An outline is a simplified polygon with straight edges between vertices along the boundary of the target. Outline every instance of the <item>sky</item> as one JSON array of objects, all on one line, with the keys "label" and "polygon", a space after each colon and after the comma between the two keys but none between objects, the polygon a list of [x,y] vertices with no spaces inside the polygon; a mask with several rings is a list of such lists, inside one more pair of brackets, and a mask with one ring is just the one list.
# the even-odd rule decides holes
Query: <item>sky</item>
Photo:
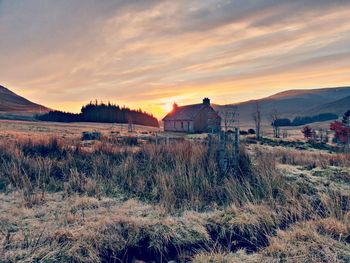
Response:
[{"label": "sky", "polygon": [[350,84],[350,0],[263,0],[73,0],[0,0],[0,84],[33,101],[55,109],[78,112],[83,104],[95,99],[113,102],[133,108],[141,108],[160,118],[170,109],[173,103],[184,104],[200,103],[204,97],[210,97],[213,103],[226,104],[264,97],[283,90],[309,88],[344,86]]}]

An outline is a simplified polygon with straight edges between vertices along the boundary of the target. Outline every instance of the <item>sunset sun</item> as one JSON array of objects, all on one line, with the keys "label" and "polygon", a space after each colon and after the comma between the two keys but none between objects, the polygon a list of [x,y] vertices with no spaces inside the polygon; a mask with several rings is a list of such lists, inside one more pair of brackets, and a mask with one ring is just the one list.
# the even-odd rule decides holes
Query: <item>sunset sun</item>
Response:
[{"label": "sunset sun", "polygon": [[164,104],[162,108],[164,111],[165,112],[167,113],[172,111],[173,107],[173,104],[176,102],[169,102],[171,101],[167,102],[168,103]]}]

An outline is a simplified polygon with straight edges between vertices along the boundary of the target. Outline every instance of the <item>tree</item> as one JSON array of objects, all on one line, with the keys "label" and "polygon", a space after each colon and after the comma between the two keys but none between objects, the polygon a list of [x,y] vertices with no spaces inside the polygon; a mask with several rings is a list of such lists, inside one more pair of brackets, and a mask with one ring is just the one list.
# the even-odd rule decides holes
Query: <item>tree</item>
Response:
[{"label": "tree", "polygon": [[318,115],[312,116],[303,116],[305,117],[298,116],[293,119],[291,123],[292,126],[296,126],[305,125],[310,123],[327,121],[334,120],[338,119],[338,115],[330,113],[323,113]]},{"label": "tree", "polygon": [[234,125],[236,121],[237,112],[237,108],[229,105],[225,105],[221,111],[221,114],[224,127],[224,131],[226,132],[234,128]]},{"label": "tree", "polygon": [[342,123],[345,125],[343,126],[350,127],[350,110],[348,110],[348,111],[344,113],[342,121]]},{"label": "tree", "polygon": [[288,138],[288,130],[282,130],[282,137],[284,138]]},{"label": "tree", "polygon": [[106,104],[102,102],[100,104],[96,99],[95,101],[83,106],[80,114],[74,114],[65,112],[55,111],[51,111],[48,113],[37,117],[37,119],[47,121],[74,122],[84,121],[87,122],[94,122],[117,123],[129,123],[143,125],[148,126],[159,127],[158,120],[152,115],[142,111],[141,109],[137,110],[132,110],[125,107],[121,108],[117,105],[110,103]]},{"label": "tree", "polygon": [[330,129],[335,132],[334,138],[335,138],[338,144],[343,144],[347,150],[349,150],[350,142],[350,110],[348,110],[348,111],[344,113],[341,123],[340,121],[336,121],[332,123],[331,122]]},{"label": "tree", "polygon": [[311,141],[313,142],[317,142],[318,138],[316,131],[317,130],[312,129]]},{"label": "tree", "polygon": [[270,116],[271,118],[271,125],[273,128],[274,137],[277,138],[281,137],[280,136],[280,126],[278,121],[279,119],[279,115],[277,109],[274,109]]},{"label": "tree", "polygon": [[253,114],[253,118],[255,125],[256,139],[259,140],[260,140],[261,136],[261,110],[260,106],[259,101],[256,101],[255,106],[255,112]]},{"label": "tree", "polygon": [[275,125],[279,127],[284,127],[291,126],[291,122],[290,119],[286,118],[283,118],[275,120]]},{"label": "tree", "polygon": [[324,130],[321,128],[318,129],[319,139],[321,143],[323,143],[325,139]]},{"label": "tree", "polygon": [[302,132],[304,135],[305,139],[309,140],[311,139],[313,135],[313,131],[312,130],[309,126],[305,126],[304,128],[303,126]]},{"label": "tree", "polygon": [[346,144],[348,141],[349,133],[350,135],[349,127],[346,127],[343,123],[339,121],[334,121],[336,122],[331,123],[330,128],[331,130],[335,132],[335,133],[334,137],[336,138],[338,143],[341,143]]}]

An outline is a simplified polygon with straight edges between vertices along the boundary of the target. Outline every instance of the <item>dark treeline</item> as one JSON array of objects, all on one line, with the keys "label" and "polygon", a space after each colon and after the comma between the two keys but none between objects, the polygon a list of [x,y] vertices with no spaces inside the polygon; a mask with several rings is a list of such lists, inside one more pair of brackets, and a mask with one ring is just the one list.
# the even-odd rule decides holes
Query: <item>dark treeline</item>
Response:
[{"label": "dark treeline", "polygon": [[36,119],[43,121],[47,121],[64,122],[78,122],[82,121],[81,116],[81,114],[77,114],[66,112],[58,111],[54,110],[56,111],[50,111],[50,112],[43,115],[38,115],[37,114]]},{"label": "dark treeline", "polygon": [[338,115],[331,113],[325,113],[314,116],[296,117],[292,120],[285,118],[278,119],[273,122],[272,125],[279,127],[288,126],[299,126],[308,124],[316,122],[320,122],[325,121],[334,120],[338,119]]},{"label": "dark treeline", "polygon": [[97,101],[91,102],[81,108],[81,113],[77,114],[59,111],[51,111],[46,114],[37,116],[36,118],[43,121],[70,122],[93,122],[116,123],[129,123],[147,126],[159,127],[158,120],[154,116],[143,111],[141,109],[137,110],[132,110],[128,108],[109,103],[98,103]]}]

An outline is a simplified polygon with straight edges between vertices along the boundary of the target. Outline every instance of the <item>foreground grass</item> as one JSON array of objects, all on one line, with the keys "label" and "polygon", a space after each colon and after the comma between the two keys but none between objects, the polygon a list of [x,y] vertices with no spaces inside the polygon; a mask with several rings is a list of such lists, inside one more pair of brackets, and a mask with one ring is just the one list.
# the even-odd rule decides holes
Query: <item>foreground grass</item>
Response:
[{"label": "foreground grass", "polygon": [[[50,194],[42,204],[29,208],[25,207],[16,193],[12,196],[1,194],[0,199],[2,204],[0,221],[3,241],[1,256],[3,262],[14,262],[20,260],[27,262],[98,262],[131,261],[136,258],[146,261],[162,258],[164,261],[174,259],[181,261],[210,262],[236,262],[244,260],[246,262],[268,262],[283,258],[288,262],[348,262],[350,258],[350,248],[347,244],[350,232],[350,217],[343,222],[332,218],[312,220],[296,224],[287,230],[276,230],[282,219],[267,206],[249,204],[243,207],[230,207],[224,210],[215,210],[205,213],[187,212],[179,216],[171,216],[160,207],[145,204],[135,200],[122,201],[106,198],[99,199],[83,196],[74,196],[64,199],[62,193]],[[238,248],[263,247],[258,253],[248,254]],[[263,246],[261,238],[268,234],[268,243]]]},{"label": "foreground grass", "polygon": [[223,172],[217,168],[217,150],[208,150],[206,143],[174,142],[168,145],[142,144],[129,139],[117,142],[109,138],[89,144],[83,144],[76,140],[64,141],[53,138],[33,138],[29,140],[19,138],[10,144],[0,140],[0,241],[0,262],[132,262],[136,260],[163,262],[174,260],[181,262],[338,262],[350,262],[350,204],[348,156],[337,154],[298,152],[293,150],[256,147],[240,150],[239,167]]}]

